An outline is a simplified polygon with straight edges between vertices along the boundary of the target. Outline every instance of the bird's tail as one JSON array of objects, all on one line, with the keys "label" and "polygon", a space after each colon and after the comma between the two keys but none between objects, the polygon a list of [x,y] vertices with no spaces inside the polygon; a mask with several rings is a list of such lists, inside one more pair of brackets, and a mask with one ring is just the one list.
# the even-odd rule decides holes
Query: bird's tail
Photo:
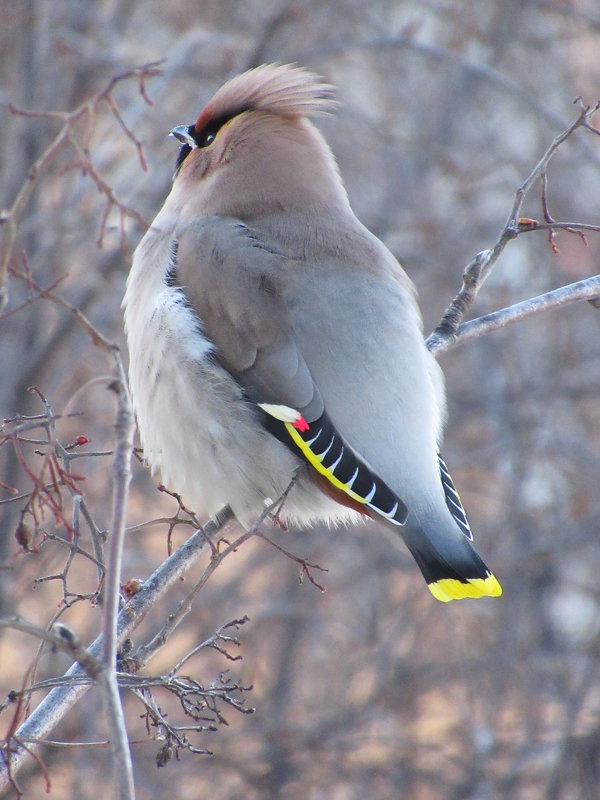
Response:
[{"label": "bird's tail", "polygon": [[416,561],[434,597],[443,602],[470,597],[475,598],[486,596],[501,596],[502,587],[496,578],[476,552],[469,540],[456,526],[453,521],[444,521],[435,525],[429,524],[407,534],[404,538],[409,549]]}]

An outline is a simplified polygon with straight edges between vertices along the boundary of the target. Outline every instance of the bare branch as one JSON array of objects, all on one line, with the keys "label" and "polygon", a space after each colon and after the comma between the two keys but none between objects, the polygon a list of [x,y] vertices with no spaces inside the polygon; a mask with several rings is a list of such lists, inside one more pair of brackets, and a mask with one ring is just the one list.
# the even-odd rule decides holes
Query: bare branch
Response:
[{"label": "bare branch", "polygon": [[[482,82],[490,85],[518,99],[529,109],[533,108],[547,123],[560,129],[566,123],[563,118],[549,110],[548,105],[532,92],[524,88],[523,84],[508,77],[488,64],[475,63],[454,50],[437,46],[416,39],[409,35],[381,35],[365,40],[337,42],[333,44],[307,49],[295,54],[292,60],[305,63],[327,55],[346,54],[354,50],[374,50],[380,52],[385,49],[401,48],[418,53],[431,60],[454,66]],[[600,166],[600,159],[594,150],[580,143],[588,160],[596,166]],[[590,127],[588,119],[581,124],[585,127]]]},{"label": "bare branch", "polygon": [[[99,331],[80,310],[58,295],[53,290],[58,283],[63,280],[66,276],[62,276],[58,279],[49,287],[45,289],[39,286],[29,273],[25,274],[10,268],[10,274],[19,279],[26,282],[30,288],[36,292],[36,296],[32,299],[44,298],[49,300],[67,310],[90,336],[94,345],[99,346],[109,352],[116,351],[116,346],[104,337]],[[28,302],[32,302],[31,298]]]},{"label": "bare branch", "polygon": [[119,607],[122,554],[125,531],[128,492],[131,475],[131,457],[133,449],[134,419],[124,368],[119,354],[114,352],[117,376],[114,384],[118,399],[115,428],[116,440],[113,464],[113,514],[105,583],[105,595],[102,664],[102,682],[104,689],[104,698],[114,759],[113,774],[118,785],[120,800],[134,800],[135,795],[132,763],[127,738],[126,724],[120,699],[116,673],[117,641],[117,620]]},{"label": "bare branch", "polygon": [[195,647],[184,656],[170,671],[170,676],[174,676],[189,659],[199,651],[208,647],[216,649],[224,655],[228,660],[233,661],[240,660],[242,656],[232,656],[223,646],[223,644],[230,643],[234,644],[239,647],[240,641],[236,638],[231,636],[225,635],[224,631],[233,628],[237,629],[248,622],[249,618],[246,616],[240,619],[233,620],[221,626],[207,639]]},{"label": "bare branch", "polygon": [[112,91],[117,84],[132,77],[138,79],[140,92],[145,101],[150,103],[145,91],[145,79],[161,74],[160,62],[151,62],[113,77],[104,90],[85,101],[71,112],[35,112],[22,110],[9,106],[10,111],[17,115],[38,118],[54,119],[62,122],[62,128],[50,144],[30,167],[26,178],[11,205],[0,213],[0,225],[4,233],[0,247],[0,310],[5,306],[7,299],[5,283],[9,264],[12,256],[18,224],[41,173],[51,162],[67,142],[75,148],[80,160],[78,164],[96,183],[99,190],[106,195],[110,207],[117,206],[122,214],[134,217],[146,227],[147,223],[138,212],[120,203],[108,185],[102,179],[94,169],[88,155],[81,146],[75,134],[75,124],[82,119],[92,119],[100,102],[107,102],[115,118],[125,133],[135,144],[142,167],[146,168],[141,144],[124,122],[112,97]]},{"label": "bare branch", "polygon": [[441,321],[436,328],[429,336],[426,341],[428,349],[434,354],[445,349],[446,342],[451,342],[456,336],[461,323],[466,313],[472,305],[478,293],[482,278],[482,271],[492,255],[490,249],[477,254],[465,269],[463,273],[463,283],[460,291],[453,299],[445,312]]},{"label": "bare branch", "polygon": [[[207,544],[207,537],[213,537],[223,533],[232,523],[234,517],[228,508],[222,511],[215,520],[206,524],[203,531],[197,531],[147,579],[139,591],[120,612],[117,619],[117,639],[119,643],[131,635],[148,613],[173,584],[199,559]],[[30,749],[19,743],[22,735],[24,741],[31,739],[42,740],[50,733],[77,701],[89,688],[89,680],[79,665],[73,665],[61,680],[68,681],[52,690],[41,702],[35,710],[16,732],[17,744],[11,744],[10,751],[5,753],[4,764],[0,766],[0,790],[10,784],[11,777],[21,765]],[[87,650],[93,657],[98,658],[103,650],[103,637],[101,634]],[[83,676],[87,682],[79,682]]]},{"label": "bare branch", "polygon": [[579,232],[587,231],[592,232],[600,232],[600,225],[596,225],[577,222],[561,222],[554,220],[551,222],[541,223],[536,220],[532,220],[524,225],[522,218],[518,220],[519,224],[519,234],[535,231],[552,229]]},{"label": "bare branch", "polygon": [[328,572],[327,568],[321,567],[320,565],[311,563],[304,558],[295,555],[278,544],[262,533],[259,533],[259,536],[280,552],[300,565],[301,569],[300,578],[300,582],[305,575],[310,582],[323,593],[327,590],[314,578],[311,570],[318,570],[322,572]]},{"label": "bare branch", "polygon": [[600,274],[593,277],[568,285],[467,322],[460,325],[454,337],[442,340],[437,340],[430,337],[427,341],[429,349],[436,356],[466,342],[538,314],[549,312],[571,303],[587,300],[596,305],[595,301],[600,299]]},{"label": "bare branch", "polygon": [[[593,114],[598,111],[599,103],[593,107],[583,106],[575,121],[565,130],[555,138],[542,157],[521,186],[517,189],[508,218],[501,233],[493,247],[477,254],[463,272],[463,285],[444,314],[440,323],[426,340],[429,351],[435,353],[448,349],[446,340],[456,337],[464,316],[473,304],[481,288],[507,244],[520,234],[541,226],[534,220],[527,219],[525,224],[520,214],[526,197],[536,180],[541,179],[543,211],[547,219],[545,227],[552,225],[554,221],[549,217],[545,200],[545,176],[548,164],[556,151],[578,128],[586,125]],[[552,235],[549,241],[554,248]]]},{"label": "bare branch", "polygon": [[97,658],[85,649],[79,637],[68,627],[60,623],[56,623],[48,630],[20,618],[13,618],[6,620],[0,620],[0,627],[9,628],[33,635],[51,644],[52,648],[60,651],[66,654],[79,664],[86,674],[91,678],[96,679],[100,673],[101,665]]}]

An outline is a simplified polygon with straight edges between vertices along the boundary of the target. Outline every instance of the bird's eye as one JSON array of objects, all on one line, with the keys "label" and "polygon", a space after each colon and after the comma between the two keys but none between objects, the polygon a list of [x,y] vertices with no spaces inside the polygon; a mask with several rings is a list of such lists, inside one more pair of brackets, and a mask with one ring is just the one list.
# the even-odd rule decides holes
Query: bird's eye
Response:
[{"label": "bird's eye", "polygon": [[180,149],[177,160],[175,175],[176,176],[184,161],[191,152],[197,148],[205,148],[211,145],[222,127],[235,117],[247,110],[247,108],[240,108],[231,113],[228,113],[216,118],[211,119],[208,124],[203,126],[201,130],[197,130],[196,125],[183,126],[183,125],[175,127],[169,134],[182,143]]}]

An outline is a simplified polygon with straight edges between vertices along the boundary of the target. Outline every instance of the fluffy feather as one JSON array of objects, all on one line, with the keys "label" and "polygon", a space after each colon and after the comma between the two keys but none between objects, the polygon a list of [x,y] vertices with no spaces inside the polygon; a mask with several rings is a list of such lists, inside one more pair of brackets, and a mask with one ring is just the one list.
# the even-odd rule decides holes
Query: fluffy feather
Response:
[{"label": "fluffy feather", "polygon": [[288,117],[308,117],[322,115],[333,111],[338,104],[332,96],[336,88],[325,81],[317,74],[293,65],[266,64],[250,70],[231,79],[218,90],[201,113],[195,124],[196,131],[200,131],[212,120],[232,115],[245,110],[260,110]]}]

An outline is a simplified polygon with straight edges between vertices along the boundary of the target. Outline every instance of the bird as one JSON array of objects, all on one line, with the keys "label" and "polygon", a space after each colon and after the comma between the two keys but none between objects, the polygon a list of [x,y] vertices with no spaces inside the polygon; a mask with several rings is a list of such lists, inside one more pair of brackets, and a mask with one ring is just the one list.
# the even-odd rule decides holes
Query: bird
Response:
[{"label": "bird", "polygon": [[241,525],[250,528],[266,509],[285,496],[277,513],[282,524],[337,526],[371,519],[399,535],[414,558],[433,596],[441,601],[501,595],[501,584],[475,551],[467,515],[439,449],[446,415],[444,381],[440,368],[425,346],[422,320],[413,284],[389,249],[359,221],[352,210],[335,157],[313,119],[336,111],[335,87],[319,75],[295,64],[264,64],[231,78],[216,91],[193,123],[175,126],[169,133],[180,144],[170,193],[134,252],[123,301],[131,394],[145,459],[163,483],[212,516],[228,505]]}]

